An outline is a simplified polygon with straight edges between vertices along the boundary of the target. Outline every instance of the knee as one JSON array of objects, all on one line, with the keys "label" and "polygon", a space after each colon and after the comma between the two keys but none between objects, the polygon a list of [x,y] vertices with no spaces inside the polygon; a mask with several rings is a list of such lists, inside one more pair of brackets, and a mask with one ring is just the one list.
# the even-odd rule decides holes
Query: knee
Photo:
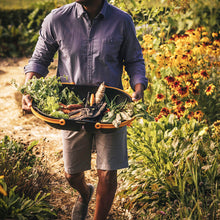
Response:
[{"label": "knee", "polygon": [[98,175],[100,184],[109,188],[109,190],[116,190],[117,186],[117,172],[116,170],[112,171],[100,170],[98,170]]},{"label": "knee", "polygon": [[69,174],[65,172],[65,177],[70,185],[71,185],[74,189],[76,185],[77,187],[78,185],[84,177],[84,174],[82,173],[73,174]]}]

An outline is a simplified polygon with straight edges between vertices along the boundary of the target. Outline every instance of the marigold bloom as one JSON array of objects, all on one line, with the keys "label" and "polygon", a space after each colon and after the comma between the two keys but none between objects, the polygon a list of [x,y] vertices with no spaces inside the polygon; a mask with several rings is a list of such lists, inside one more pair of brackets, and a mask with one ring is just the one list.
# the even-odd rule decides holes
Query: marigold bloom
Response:
[{"label": "marigold bloom", "polygon": [[162,94],[157,94],[156,96],[156,100],[159,102],[165,99],[165,96]]},{"label": "marigold bloom", "polygon": [[214,92],[215,86],[216,85],[211,84],[206,88],[205,93],[206,91],[206,95],[210,95]]},{"label": "marigold bloom", "polygon": [[185,97],[189,95],[189,86],[184,86],[186,87],[180,86],[177,90],[178,93],[181,97]]}]

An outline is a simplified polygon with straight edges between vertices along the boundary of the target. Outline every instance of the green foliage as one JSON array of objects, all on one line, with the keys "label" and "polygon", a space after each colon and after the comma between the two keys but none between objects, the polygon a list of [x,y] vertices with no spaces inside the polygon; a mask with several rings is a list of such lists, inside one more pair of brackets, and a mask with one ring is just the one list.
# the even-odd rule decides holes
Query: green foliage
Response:
[{"label": "green foliage", "polygon": [[17,141],[18,140],[11,139],[6,135],[0,142],[0,165],[1,175],[4,175],[6,181],[9,188],[13,188],[16,184],[17,188],[16,189],[20,196],[24,193],[27,196],[34,198],[41,188],[47,189],[47,185],[49,181],[50,175],[48,174],[48,170],[45,166],[43,162],[44,157],[42,156],[40,161],[33,152],[35,147],[37,143],[36,141],[33,142],[28,146],[22,143]]},{"label": "green foliage", "polygon": [[16,84],[16,82],[12,80],[12,84],[23,94],[27,94],[30,95],[33,100],[36,104],[39,109],[46,114],[56,117],[61,118],[68,118],[69,116],[61,111],[60,112],[60,107],[59,103],[66,104],[64,105],[75,104],[81,104],[83,103],[78,96],[75,95],[74,91],[70,90],[68,87],[64,88],[62,86],[60,79],[55,76],[47,78],[42,77],[38,79],[34,77],[30,80],[29,80],[27,84],[20,87]]},{"label": "green foliage", "polygon": [[36,3],[33,9],[15,10],[1,10],[0,13],[0,57],[18,57],[30,55],[32,53],[38,38],[41,24],[44,18],[52,9],[56,7],[56,6],[53,0],[49,1]]},{"label": "green foliage", "polygon": [[184,118],[177,120],[176,116],[171,115],[167,118],[163,117],[157,122],[149,122],[145,120],[134,123],[132,128],[129,128],[128,133],[129,161],[130,166],[127,172],[123,171],[120,175],[123,182],[119,194],[124,200],[125,207],[139,219],[149,216],[149,219],[161,218],[170,219],[202,219],[203,217],[211,219],[217,219],[220,199],[218,189],[220,179],[219,166],[219,154],[220,146],[210,127],[204,123],[199,123],[193,119],[189,121]]},{"label": "green foliage", "polygon": [[1,195],[0,193],[0,213],[1,219],[11,218],[15,218],[19,220],[26,220],[39,219],[37,220],[49,219],[53,216],[57,216],[56,215],[52,208],[49,204],[45,202],[45,199],[50,195],[48,194],[42,194],[40,191],[33,200],[28,198],[23,195],[21,198],[16,192],[16,190],[17,186],[12,187],[14,188],[9,189],[3,179],[0,179],[0,185],[2,185],[5,191],[8,191],[8,195]]},{"label": "green foliage", "polygon": [[[40,161],[33,152],[34,147],[36,146],[37,142],[33,142],[27,146],[18,141],[5,136],[0,142],[0,166],[1,174],[5,178],[0,177],[0,189],[1,191],[0,196],[0,214],[1,218],[32,219],[47,219],[52,216],[56,215],[51,207],[46,200],[50,194],[43,192],[47,189],[47,185],[50,177],[43,163],[43,156]],[[3,192],[1,189],[3,188]]]}]

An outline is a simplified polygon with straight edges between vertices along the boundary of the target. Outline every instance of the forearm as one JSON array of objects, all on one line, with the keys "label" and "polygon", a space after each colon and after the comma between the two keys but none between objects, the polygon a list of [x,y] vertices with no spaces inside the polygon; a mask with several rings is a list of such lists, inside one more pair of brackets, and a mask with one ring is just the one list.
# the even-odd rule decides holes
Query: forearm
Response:
[{"label": "forearm", "polygon": [[43,77],[39,74],[34,72],[28,72],[27,74],[26,72],[25,80],[25,84],[31,79],[35,76],[38,78]]}]

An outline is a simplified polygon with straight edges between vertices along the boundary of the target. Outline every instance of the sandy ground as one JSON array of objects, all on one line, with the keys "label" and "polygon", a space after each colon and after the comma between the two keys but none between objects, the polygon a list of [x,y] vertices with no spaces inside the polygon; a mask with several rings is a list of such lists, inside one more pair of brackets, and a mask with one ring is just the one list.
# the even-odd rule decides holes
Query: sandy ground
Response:
[{"label": "sandy ground", "polygon": [[[78,194],[71,189],[67,183],[64,176],[62,152],[62,141],[60,131],[51,127],[31,114],[24,115],[21,109],[21,94],[16,91],[11,85],[11,80],[14,79],[18,84],[23,84],[24,78],[23,68],[28,62],[28,58],[22,58],[18,59],[0,59],[0,134],[1,139],[6,135],[13,137],[16,139],[20,139],[28,143],[35,140],[39,141],[37,147],[46,154],[47,164],[53,178],[51,190],[51,204],[55,206],[58,210],[58,219],[63,220],[70,219],[70,212]],[[125,214],[125,212],[121,209],[121,205],[118,197],[116,196],[113,206],[108,219],[114,219],[118,220],[123,219],[128,219]],[[95,164],[95,154],[92,155],[92,169],[86,172],[86,177],[89,182],[97,186],[97,178]],[[94,213],[95,205],[95,197],[94,195],[89,206],[88,220],[91,219]],[[50,68],[50,75],[54,75],[56,70],[56,59],[54,63]]]}]

